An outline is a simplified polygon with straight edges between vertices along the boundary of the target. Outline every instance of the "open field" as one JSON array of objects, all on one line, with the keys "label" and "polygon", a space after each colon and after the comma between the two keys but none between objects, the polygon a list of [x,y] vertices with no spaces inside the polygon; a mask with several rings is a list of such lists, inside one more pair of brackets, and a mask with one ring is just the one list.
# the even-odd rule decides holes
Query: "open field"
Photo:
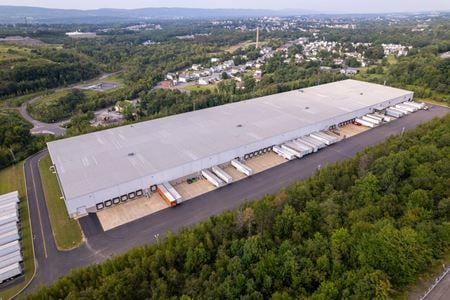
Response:
[{"label": "open field", "polygon": [[19,191],[20,199],[20,213],[22,241],[22,250],[24,262],[25,280],[20,283],[0,292],[0,299],[9,299],[23,288],[32,278],[35,267],[30,224],[27,200],[25,189],[25,181],[23,171],[23,161],[0,171],[0,194],[2,194],[17,190]]},{"label": "open field", "polygon": [[46,202],[53,233],[57,247],[61,250],[66,250],[74,248],[81,244],[82,240],[82,233],[78,221],[70,218],[67,213],[64,201],[61,197],[61,194],[57,180],[56,175],[49,170],[51,163],[50,157],[47,154],[39,163],[39,169],[41,176]]},{"label": "open field", "polygon": [[196,84],[194,85],[190,85],[183,88],[184,90],[191,91],[206,91],[204,90],[216,91],[217,88],[216,85],[200,85]]}]

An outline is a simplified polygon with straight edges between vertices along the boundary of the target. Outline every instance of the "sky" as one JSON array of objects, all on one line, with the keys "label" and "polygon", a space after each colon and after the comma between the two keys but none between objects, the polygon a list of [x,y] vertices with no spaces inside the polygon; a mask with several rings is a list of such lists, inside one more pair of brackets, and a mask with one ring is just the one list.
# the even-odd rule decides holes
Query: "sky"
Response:
[{"label": "sky", "polygon": [[186,7],[209,8],[238,8],[271,9],[286,9],[291,8],[296,9],[313,10],[319,12],[352,12],[359,13],[392,12],[430,11],[437,10],[450,10],[450,0],[346,0],[244,0],[157,0],[56,0],[0,0],[0,5],[19,5],[55,8],[78,9],[117,8],[169,7]]}]

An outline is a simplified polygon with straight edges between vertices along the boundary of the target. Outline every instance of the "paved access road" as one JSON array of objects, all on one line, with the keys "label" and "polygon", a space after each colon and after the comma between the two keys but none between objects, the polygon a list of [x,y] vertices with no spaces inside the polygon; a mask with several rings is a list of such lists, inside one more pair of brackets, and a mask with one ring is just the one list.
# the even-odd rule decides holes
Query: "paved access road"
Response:
[{"label": "paved access road", "polygon": [[428,111],[420,111],[408,116],[349,138],[304,158],[286,163],[214,191],[200,196],[174,208],[164,210],[106,232],[103,231],[95,214],[79,219],[86,239],[82,246],[71,251],[62,252],[57,250],[52,234],[40,179],[38,165],[39,159],[46,154],[46,150],[29,158],[25,163],[25,172],[27,188],[38,268],[36,276],[25,292],[30,292],[41,284],[50,284],[58,278],[68,273],[71,269],[103,261],[112,255],[119,254],[135,246],[153,243],[157,235],[163,237],[165,232],[169,230],[175,232],[182,228],[197,223],[223,211],[239,207],[244,202],[258,199],[264,195],[274,193],[293,182],[307,178],[315,172],[319,165],[324,165],[351,157],[362,149],[381,142],[391,135],[399,134],[405,129],[413,129],[418,125],[435,117],[446,115],[450,110],[444,107],[434,106]]}]

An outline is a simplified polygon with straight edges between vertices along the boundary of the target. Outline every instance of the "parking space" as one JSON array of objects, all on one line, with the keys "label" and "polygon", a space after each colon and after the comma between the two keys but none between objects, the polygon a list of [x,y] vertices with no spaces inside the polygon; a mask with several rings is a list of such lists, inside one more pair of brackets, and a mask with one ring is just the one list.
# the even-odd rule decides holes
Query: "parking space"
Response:
[{"label": "parking space", "polygon": [[215,189],[215,186],[214,186],[205,179],[198,179],[194,182],[189,183],[186,181],[184,181],[175,185],[173,185],[177,192],[182,196],[184,201],[189,200],[198,196],[202,194],[206,193]]},{"label": "parking space", "polygon": [[347,138],[366,131],[370,129],[369,127],[364,126],[360,126],[353,124],[348,124],[337,129],[337,130],[340,134],[340,137],[343,138]]},{"label": "parking space", "polygon": [[262,172],[263,171],[281,164],[285,162],[287,162],[288,161],[275,153],[270,151],[262,155],[254,157],[245,161],[245,164],[249,167],[254,171],[254,173]]},{"label": "parking space", "polygon": [[169,207],[159,194],[155,193],[149,198],[145,197],[141,197],[137,199],[131,201],[107,208],[97,212],[97,215],[100,222],[104,231],[106,231],[156,212]]},{"label": "parking space", "polygon": [[243,173],[239,171],[234,167],[230,165],[227,166],[222,168],[224,171],[232,177],[234,181],[238,181],[239,180],[247,177],[247,176],[243,174]]}]

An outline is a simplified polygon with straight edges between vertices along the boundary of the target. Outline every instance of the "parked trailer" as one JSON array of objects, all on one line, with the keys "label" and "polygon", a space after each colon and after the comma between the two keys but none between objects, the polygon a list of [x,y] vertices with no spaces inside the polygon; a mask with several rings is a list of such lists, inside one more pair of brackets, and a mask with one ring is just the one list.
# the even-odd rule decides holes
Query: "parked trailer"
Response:
[{"label": "parked trailer", "polygon": [[1,216],[0,219],[0,226],[11,222],[18,222],[19,220],[17,212],[13,213],[11,213],[7,215]]},{"label": "parked trailer", "polygon": [[296,140],[294,140],[289,143],[291,143],[300,150],[304,151],[305,155],[308,154],[312,153],[314,149],[313,148],[313,147],[307,145]]},{"label": "parked trailer", "polygon": [[176,190],[169,182],[167,182],[163,183],[164,186],[167,190],[175,199],[177,204],[179,204],[183,202],[183,198],[182,197]]},{"label": "parked trailer", "polygon": [[314,132],[313,134],[316,136],[322,137],[323,138],[330,142],[332,144],[336,143],[337,142],[337,138],[328,134],[324,132]]},{"label": "parked trailer", "polygon": [[235,159],[234,158],[231,162],[231,165],[237,169],[237,170],[241,172],[247,176],[251,176],[253,174],[253,170],[244,164],[239,161]]},{"label": "parked trailer", "polygon": [[219,167],[218,166],[214,166],[211,168],[213,173],[222,180],[226,183],[229,184],[233,182],[233,178],[227,173]]},{"label": "parked trailer", "polygon": [[326,147],[326,144],[321,141],[320,141],[309,136],[305,136],[301,138],[301,139],[313,144],[317,146],[318,150],[319,149]]},{"label": "parked trailer", "polygon": [[300,152],[302,156],[306,155],[312,152],[312,149],[309,147],[304,146],[294,141],[289,141],[291,142],[286,142],[284,145],[296,151]]},{"label": "parked trailer", "polygon": [[404,102],[399,105],[407,107],[414,109],[414,111],[417,111],[422,108],[419,107],[414,105],[407,101],[408,102]]},{"label": "parked trailer", "polygon": [[9,222],[11,223],[7,223],[0,226],[0,234],[2,234],[8,232],[13,229],[15,228],[18,229],[18,223],[16,222]]},{"label": "parked trailer", "polygon": [[406,115],[410,113],[410,111],[406,109],[402,108],[397,105],[394,107],[394,108],[402,112]]},{"label": "parked trailer", "polygon": [[374,114],[374,116],[381,118],[382,118],[382,121],[387,122],[393,121],[392,120],[392,118],[384,114],[378,113]]},{"label": "parked trailer", "polygon": [[278,146],[273,146],[272,150],[277,154],[282,157],[288,160],[292,160],[296,158],[295,154],[286,150],[285,150]]},{"label": "parked trailer", "polygon": [[338,141],[338,138],[335,133],[331,133],[326,131],[321,131],[317,133],[321,134],[323,136],[328,138],[335,143]]},{"label": "parked trailer", "polygon": [[18,197],[0,197],[0,205],[3,205],[9,203],[19,203],[19,201]]},{"label": "parked trailer", "polygon": [[355,121],[356,124],[358,124],[372,128],[376,127],[376,124],[359,118],[356,118]]},{"label": "parked trailer", "polygon": [[425,103],[421,102],[422,103],[418,103],[413,101],[405,101],[407,102],[403,102],[403,104],[407,104],[411,106],[416,107],[418,109],[423,109],[425,107]]},{"label": "parked trailer", "polygon": [[8,266],[0,269],[0,283],[1,283],[7,280],[18,276],[22,274],[22,270],[20,265],[19,263],[15,263],[13,264]]},{"label": "parked trailer", "polygon": [[408,104],[408,102],[404,102],[404,103],[397,104],[401,107],[406,108],[404,109],[409,109],[411,112],[415,112],[419,110],[420,109],[415,106]]},{"label": "parked trailer", "polygon": [[162,184],[158,185],[157,186],[157,191],[167,204],[172,207],[177,205],[177,202],[175,198],[172,194],[168,192],[167,188]]},{"label": "parked trailer", "polygon": [[378,121],[382,122],[384,121],[384,117],[379,115],[371,114],[367,114],[366,116],[371,118],[374,119],[378,120]]},{"label": "parked trailer", "polygon": [[0,257],[0,269],[15,263],[18,263],[23,261],[23,258],[19,250],[14,252],[13,252],[6,255],[2,257]]},{"label": "parked trailer", "polygon": [[12,207],[6,210],[0,211],[0,217],[12,214],[13,213],[17,214],[18,216],[18,212],[17,208]]},{"label": "parked trailer", "polygon": [[286,151],[292,154],[298,158],[304,157],[302,156],[304,155],[302,151],[296,150],[295,148],[285,145],[287,144],[282,144],[281,147],[281,149]]},{"label": "parked trailer", "polygon": [[415,112],[418,109],[415,109],[415,108],[404,105],[399,104],[395,106],[396,108],[407,111],[409,113]]},{"label": "parked trailer", "polygon": [[7,244],[1,245],[0,246],[0,257],[2,257],[8,254],[12,253],[16,251],[20,251],[20,245],[19,241],[14,241]]},{"label": "parked trailer", "polygon": [[9,243],[13,241],[16,241],[20,239],[20,236],[17,228],[16,228],[14,229],[13,229],[8,232],[4,233],[0,235],[0,245],[3,245]]},{"label": "parked trailer", "polygon": [[0,204],[0,211],[5,211],[15,209],[17,211],[19,208],[18,204],[14,202],[10,202],[12,203]]},{"label": "parked trailer", "polygon": [[367,116],[363,116],[360,118],[366,121],[371,122],[377,125],[378,125],[382,122],[380,120]]},{"label": "parked trailer", "polygon": [[317,152],[319,148],[318,147],[318,146],[303,139],[304,138],[300,138],[296,140],[294,140],[298,143],[302,144],[311,148],[312,150],[312,152]]},{"label": "parked trailer", "polygon": [[318,140],[322,142],[326,145],[327,145],[327,146],[332,144],[332,142],[326,138],[319,135],[315,133],[311,133],[309,136],[314,139]]},{"label": "parked trailer", "polygon": [[385,112],[386,114],[386,115],[397,118],[401,118],[404,114],[403,112],[393,108],[387,108]]},{"label": "parked trailer", "polygon": [[202,170],[201,172],[202,176],[206,178],[209,182],[218,188],[223,186],[224,184],[225,183],[221,180],[211,172],[208,170]]},{"label": "parked trailer", "polygon": [[406,115],[408,112],[404,110],[397,108],[393,106],[391,107],[389,107],[389,109],[397,111],[401,113],[403,114],[401,115]]}]

